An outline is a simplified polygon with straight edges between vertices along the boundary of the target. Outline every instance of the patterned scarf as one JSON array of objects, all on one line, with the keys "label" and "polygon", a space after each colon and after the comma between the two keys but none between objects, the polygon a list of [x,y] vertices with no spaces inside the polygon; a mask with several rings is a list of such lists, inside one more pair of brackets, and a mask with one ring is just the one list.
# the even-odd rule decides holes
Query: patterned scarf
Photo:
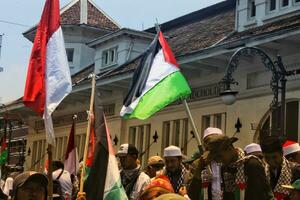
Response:
[{"label": "patterned scarf", "polygon": [[172,185],[174,189],[175,193],[178,193],[180,189],[183,185],[184,184],[185,176],[187,172],[187,171],[183,165],[181,165],[181,167],[180,171],[176,172],[169,172],[165,170],[167,169],[164,169],[164,173],[169,179],[172,184]]},{"label": "patterned scarf", "polygon": [[[278,181],[274,189],[273,188],[274,196],[275,196],[277,200],[283,199],[284,198],[290,194],[289,190],[286,189],[281,186],[284,185],[290,185],[291,183],[292,177],[291,164],[287,159],[283,157],[282,168],[279,177]],[[271,177],[270,173],[270,169],[268,166],[267,171],[267,177],[269,178],[269,182]]]}]

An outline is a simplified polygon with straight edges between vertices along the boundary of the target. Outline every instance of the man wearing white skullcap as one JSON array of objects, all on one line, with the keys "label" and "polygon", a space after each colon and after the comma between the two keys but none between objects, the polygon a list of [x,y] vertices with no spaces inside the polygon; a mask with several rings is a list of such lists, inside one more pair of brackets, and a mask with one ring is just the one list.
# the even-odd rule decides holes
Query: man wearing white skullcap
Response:
[{"label": "man wearing white skullcap", "polygon": [[175,192],[176,193],[180,193],[180,190],[187,184],[191,177],[191,176],[190,172],[186,169],[182,163],[182,155],[181,150],[179,147],[170,145],[172,146],[170,146],[164,149],[164,153],[165,167],[163,170],[163,175],[165,175],[169,178]]},{"label": "man wearing white skullcap", "polygon": [[[223,194],[221,184],[221,164],[220,164],[213,160],[208,162],[207,156],[209,151],[206,151],[202,156],[193,163],[193,167],[195,168],[195,172],[192,180],[190,185],[189,196],[193,199],[199,199],[199,196],[203,196],[201,198],[207,199],[208,198],[214,200],[223,200]],[[203,135],[203,144],[206,150],[208,149],[208,144],[216,137],[223,134],[222,130],[218,128],[212,127],[208,127],[210,128],[205,129]],[[201,162],[207,163],[207,165],[204,169],[200,170],[198,166],[201,166]],[[199,185],[201,185],[204,192],[200,195]]]},{"label": "man wearing white skullcap", "polygon": [[257,156],[257,157],[262,159],[263,158],[261,146],[260,145],[255,143],[252,143],[248,145],[244,148],[244,150],[247,156],[248,155],[252,155]]}]

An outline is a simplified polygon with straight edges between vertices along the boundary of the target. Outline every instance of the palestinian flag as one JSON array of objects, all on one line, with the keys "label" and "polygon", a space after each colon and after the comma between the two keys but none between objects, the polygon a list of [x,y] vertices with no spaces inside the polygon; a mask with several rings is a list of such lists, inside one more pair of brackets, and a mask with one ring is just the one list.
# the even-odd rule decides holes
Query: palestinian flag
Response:
[{"label": "palestinian flag", "polygon": [[180,98],[185,98],[191,94],[191,90],[186,80],[180,71],[179,66],[166,40],[161,32],[159,32],[148,49],[141,58],[139,65],[136,71],[135,71],[129,92],[125,98],[123,107],[121,110],[120,115],[126,119],[132,118],[147,119],[166,106]]},{"label": "palestinian flag", "polygon": [[6,163],[8,155],[7,145],[6,142],[6,138],[7,137],[3,136],[1,142],[1,148],[0,161],[0,165],[2,165]]},{"label": "palestinian flag", "polygon": [[86,199],[89,200],[128,200],[125,191],[121,183],[121,180],[117,162],[111,140],[110,136],[102,109],[99,105],[99,100],[96,94],[95,100],[94,111],[94,127],[96,139],[95,147],[93,156],[93,160],[88,177],[84,185],[84,190],[86,193]]},{"label": "palestinian flag", "polygon": [[94,118],[92,118],[91,125],[90,135],[89,142],[88,155],[85,165],[86,166],[85,171],[86,169],[85,174],[85,179],[89,176],[90,170],[91,167],[94,159],[95,143],[95,131],[94,122]]}]

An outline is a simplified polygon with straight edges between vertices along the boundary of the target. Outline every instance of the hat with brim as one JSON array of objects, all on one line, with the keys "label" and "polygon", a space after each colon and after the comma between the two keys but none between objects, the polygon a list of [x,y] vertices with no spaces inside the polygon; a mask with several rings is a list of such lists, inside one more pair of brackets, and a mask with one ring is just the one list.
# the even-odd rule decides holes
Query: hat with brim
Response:
[{"label": "hat with brim", "polygon": [[295,190],[300,190],[300,179],[298,179],[291,185],[282,185],[283,188]]},{"label": "hat with brim", "polygon": [[139,152],[135,146],[131,144],[122,144],[119,149],[117,153],[118,158],[119,157],[126,156],[132,154],[138,154]]},{"label": "hat with brim", "polygon": [[35,172],[36,171],[27,171],[18,175],[14,180],[13,184],[13,188],[14,194],[17,190],[17,189],[21,187],[25,184],[31,181],[40,183],[41,184],[47,188],[48,183],[48,179],[47,178],[44,174]]}]

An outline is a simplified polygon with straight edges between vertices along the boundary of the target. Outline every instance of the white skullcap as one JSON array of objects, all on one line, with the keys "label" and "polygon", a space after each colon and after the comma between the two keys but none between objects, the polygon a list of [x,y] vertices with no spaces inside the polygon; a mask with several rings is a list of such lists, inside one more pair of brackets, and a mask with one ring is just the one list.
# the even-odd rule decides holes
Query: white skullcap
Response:
[{"label": "white skullcap", "polygon": [[219,134],[217,135],[223,134],[222,130],[218,128],[210,127],[206,129],[205,129],[203,138],[205,138],[210,135],[215,134]]},{"label": "white skullcap", "polygon": [[255,143],[252,143],[248,145],[244,148],[244,151],[248,154],[255,152],[262,152],[261,146],[260,145]]},{"label": "white skullcap", "polygon": [[164,149],[164,157],[173,157],[182,156],[181,149],[179,147],[171,145],[171,146],[168,147]]},{"label": "white skullcap", "polygon": [[300,151],[300,148],[299,143],[292,141],[287,140],[283,145],[283,152],[284,156]]}]

